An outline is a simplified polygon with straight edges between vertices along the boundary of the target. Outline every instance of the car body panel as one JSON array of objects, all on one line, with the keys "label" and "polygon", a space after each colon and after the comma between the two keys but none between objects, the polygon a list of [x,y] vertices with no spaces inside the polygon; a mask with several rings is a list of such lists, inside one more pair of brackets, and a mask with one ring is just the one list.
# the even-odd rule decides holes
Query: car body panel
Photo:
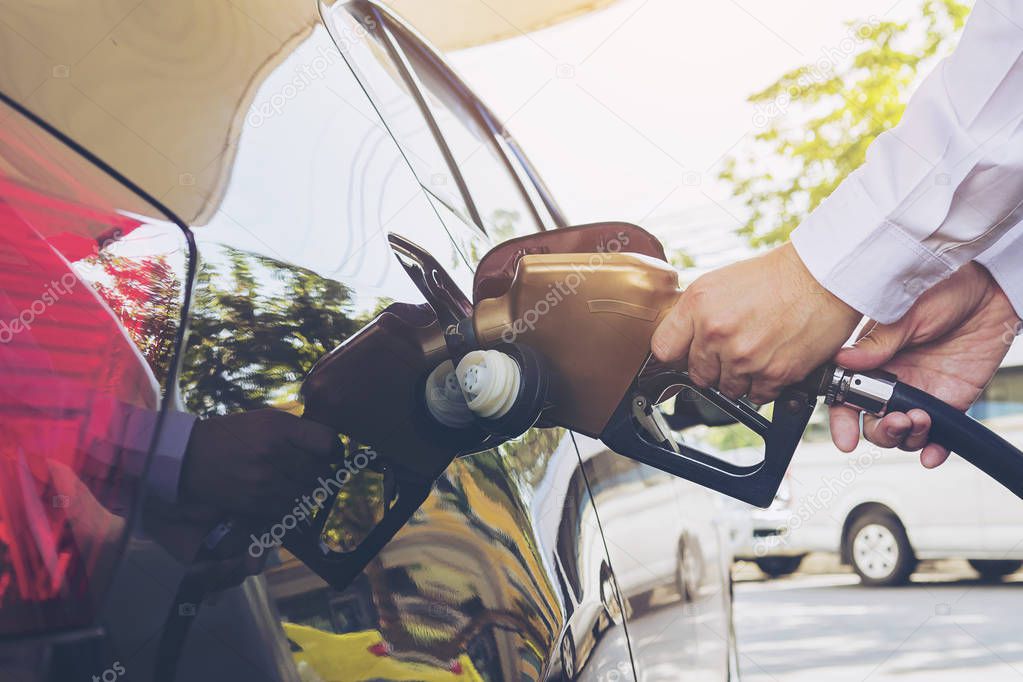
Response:
[{"label": "car body panel", "polygon": [[[471,291],[472,267],[496,240],[522,229],[514,221],[507,234],[443,203],[413,167],[343,59],[312,1],[232,3],[225,0],[126,3],[118,1],[52,1],[40,5],[0,4],[0,30],[20,67],[0,69],[0,89],[164,204],[185,227],[197,250],[182,267],[194,269],[184,348],[175,361],[179,376],[165,398],[172,407],[203,418],[269,406],[299,413],[301,381],[318,358],[360,330],[391,302],[426,303],[394,257],[387,234],[400,234],[432,254],[465,292]],[[172,608],[186,561],[143,529],[133,538],[104,616],[110,650],[124,660],[127,681],[152,679],[166,618],[196,619],[180,656],[179,679],[330,679],[355,633],[379,633],[396,667],[380,679],[403,679],[419,666],[444,678],[458,662],[464,679],[635,679],[633,659],[611,559],[572,434],[559,429],[534,429],[498,448],[456,459],[435,483],[427,500],[352,585],[337,590],[282,548],[270,550],[263,572],[193,608]],[[536,173],[501,129],[497,160],[505,157],[506,187],[517,184],[539,227],[554,227],[562,220],[542,185],[521,186]],[[683,615],[683,630],[726,618],[720,587],[695,619]],[[686,645],[707,655],[677,658],[676,671],[718,660],[718,647],[690,639]],[[288,628],[310,642],[335,651],[312,654],[289,647]],[[714,573],[715,542],[701,537],[706,571]],[[205,528],[190,528],[193,549]]]},{"label": "car body panel", "polygon": [[611,562],[624,602],[634,661],[641,680],[703,679],[708,680],[728,679],[733,642],[731,636],[730,548],[723,496],[614,453],[599,441],[577,434],[576,439]]}]

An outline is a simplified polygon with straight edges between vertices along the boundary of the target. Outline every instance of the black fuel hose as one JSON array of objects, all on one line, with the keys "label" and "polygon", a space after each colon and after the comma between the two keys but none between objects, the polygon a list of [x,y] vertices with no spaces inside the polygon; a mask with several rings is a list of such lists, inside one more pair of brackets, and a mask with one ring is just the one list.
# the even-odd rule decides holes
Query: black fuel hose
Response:
[{"label": "black fuel hose", "polygon": [[907,412],[913,409],[921,409],[930,415],[932,423],[928,439],[951,450],[984,472],[1023,500],[1023,452],[965,413],[921,390],[897,381],[885,412]]}]

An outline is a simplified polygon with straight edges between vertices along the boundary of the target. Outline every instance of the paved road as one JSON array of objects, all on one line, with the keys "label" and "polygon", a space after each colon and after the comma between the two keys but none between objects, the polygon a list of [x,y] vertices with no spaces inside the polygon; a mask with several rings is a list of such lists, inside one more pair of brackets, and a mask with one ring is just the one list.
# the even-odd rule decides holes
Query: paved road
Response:
[{"label": "paved road", "polygon": [[964,565],[951,571],[915,576],[913,584],[898,588],[863,588],[853,575],[799,575],[775,581],[743,581],[736,584],[735,613],[743,682],[852,682],[892,680],[915,682],[1023,681],[1023,574],[1016,574],[1006,584],[990,585],[980,584]]}]

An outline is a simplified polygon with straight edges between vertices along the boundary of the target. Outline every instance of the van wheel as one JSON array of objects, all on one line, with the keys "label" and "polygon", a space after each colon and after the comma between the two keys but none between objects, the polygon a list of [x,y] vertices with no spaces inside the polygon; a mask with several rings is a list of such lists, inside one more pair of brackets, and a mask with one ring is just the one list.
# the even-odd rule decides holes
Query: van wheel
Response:
[{"label": "van wheel", "polygon": [[776,578],[792,574],[798,569],[805,555],[797,556],[783,556],[761,557],[755,561],[758,567],[763,573],[772,578]]},{"label": "van wheel", "polygon": [[1023,565],[1023,561],[1013,560],[969,560],[969,564],[978,572],[983,580],[992,581],[998,580],[1015,572]]},{"label": "van wheel", "polygon": [[851,526],[846,541],[853,568],[859,576],[862,584],[870,586],[891,586],[905,583],[914,569],[916,564],[906,533],[900,522],[893,515],[871,510],[859,517]]},{"label": "van wheel", "polygon": [[576,680],[576,650],[572,633],[570,628],[565,631],[560,648],[560,656],[562,667],[563,679],[569,682]]},{"label": "van wheel", "polygon": [[682,601],[695,601],[699,594],[699,589],[703,579],[703,561],[699,543],[695,538],[686,537],[680,541],[676,560],[675,581],[676,589]]}]

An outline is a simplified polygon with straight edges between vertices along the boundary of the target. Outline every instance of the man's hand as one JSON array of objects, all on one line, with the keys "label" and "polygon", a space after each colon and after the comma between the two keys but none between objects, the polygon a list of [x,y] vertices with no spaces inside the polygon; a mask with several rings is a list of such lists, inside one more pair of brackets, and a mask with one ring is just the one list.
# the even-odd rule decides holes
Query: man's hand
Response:
[{"label": "man's hand", "polygon": [[275,409],[265,409],[198,421],[193,428],[186,453],[181,483],[181,498],[216,506],[227,511],[267,518],[278,516],[294,506],[294,498],[312,489],[318,476],[328,471],[330,463],[339,459],[342,453],[340,441],[333,429]]},{"label": "man's hand", "polygon": [[[968,263],[947,280],[927,291],[901,320],[889,325],[866,325],[864,334],[853,347],[840,351],[835,359],[840,365],[859,371],[879,368],[895,373],[901,381],[921,389],[964,411],[975,401],[998,368],[1010,346],[1006,341],[1006,331],[1015,328],[1018,320],[1007,298],[985,269],[974,263]],[[880,419],[869,416],[864,417],[863,432],[868,440],[882,447],[897,447],[909,451],[922,450],[920,457],[923,466],[930,468],[940,465],[948,456],[948,450],[937,444],[927,444],[931,422],[929,415],[921,410],[913,410],[908,413],[891,413]],[[850,408],[836,407],[831,410],[831,430],[834,443],[843,452],[851,452],[859,442],[859,414]]]},{"label": "man's hand", "polygon": [[672,310],[656,330],[652,340],[652,351],[661,362],[684,365],[695,383],[702,387],[716,387],[731,399],[746,395],[755,403],[761,404],[772,401],[784,386],[800,381],[811,371],[831,358],[849,338],[862,316],[821,286],[803,264],[790,243],[758,257],[716,270],[699,278],[685,290]]}]

